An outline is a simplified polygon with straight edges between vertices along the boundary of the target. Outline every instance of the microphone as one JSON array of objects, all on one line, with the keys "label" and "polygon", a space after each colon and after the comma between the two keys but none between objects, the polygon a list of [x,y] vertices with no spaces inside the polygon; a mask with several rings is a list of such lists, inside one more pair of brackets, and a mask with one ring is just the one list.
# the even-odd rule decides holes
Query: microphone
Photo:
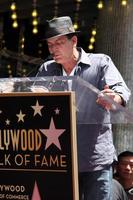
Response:
[{"label": "microphone", "polygon": [[38,65],[29,72],[26,76],[27,77],[31,76],[31,74],[35,73],[36,74],[38,70],[43,63],[53,59],[52,56],[52,54],[50,54],[46,59],[42,60],[41,61],[39,65]]}]

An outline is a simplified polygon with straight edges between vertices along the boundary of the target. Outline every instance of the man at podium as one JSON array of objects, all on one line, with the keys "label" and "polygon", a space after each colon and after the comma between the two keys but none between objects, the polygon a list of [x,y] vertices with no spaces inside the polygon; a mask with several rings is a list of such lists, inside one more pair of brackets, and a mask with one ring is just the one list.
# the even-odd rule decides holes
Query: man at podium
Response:
[{"label": "man at podium", "polygon": [[[40,68],[37,74],[38,77],[43,76],[78,76],[80,77],[100,90],[102,94],[106,94],[115,101],[115,102],[124,106],[126,105],[129,99],[130,95],[130,91],[126,85],[122,77],[109,56],[104,54],[99,54],[87,53],[81,48],[77,47],[78,39],[77,34],[78,36],[79,32],[75,31],[70,17],[65,16],[61,17],[55,18],[47,22],[45,29],[45,38],[47,42],[49,51],[52,59],[43,63]],[[97,124],[99,123],[91,124],[81,124],[77,125],[78,154],[79,180],[79,190],[80,200],[112,200],[112,164],[115,158],[116,157],[112,139],[112,133],[111,124]],[[103,109],[110,109],[110,105],[104,101],[99,96],[95,99],[93,98],[89,98],[88,105],[86,108],[87,112],[93,112],[89,109],[89,105],[97,104],[96,105]],[[93,114],[97,115],[94,105]],[[82,89],[79,93],[79,95],[82,94]]]}]

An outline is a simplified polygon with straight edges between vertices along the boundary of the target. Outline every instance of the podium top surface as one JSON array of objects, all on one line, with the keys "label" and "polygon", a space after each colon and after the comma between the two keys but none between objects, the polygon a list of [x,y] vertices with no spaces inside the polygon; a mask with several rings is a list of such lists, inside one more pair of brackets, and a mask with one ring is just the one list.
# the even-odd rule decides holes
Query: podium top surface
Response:
[{"label": "podium top surface", "polygon": [[101,124],[105,123],[110,124],[124,124],[133,123],[133,113],[132,113],[126,108],[114,102],[112,98],[111,98],[106,95],[103,96],[104,99],[111,104],[112,109],[108,110],[103,108],[102,106],[97,104],[96,102],[97,98],[101,93],[102,92],[91,84],[77,76],[50,76],[48,77],[37,77],[15,78],[6,78],[0,79],[0,91],[1,95],[7,93],[15,93],[20,92],[25,93],[29,92],[38,93],[47,93],[55,91],[58,92],[68,92],[73,91],[75,92],[76,100],[76,108],[77,124]]}]

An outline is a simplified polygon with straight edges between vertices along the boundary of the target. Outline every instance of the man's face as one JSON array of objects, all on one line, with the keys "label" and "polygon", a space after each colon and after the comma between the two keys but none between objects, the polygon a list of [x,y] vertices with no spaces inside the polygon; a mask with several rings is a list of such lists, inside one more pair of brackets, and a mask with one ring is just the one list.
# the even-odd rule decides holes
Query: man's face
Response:
[{"label": "man's face", "polygon": [[77,40],[76,41],[76,36],[74,36],[70,39],[69,39],[65,36],[60,36],[58,37],[47,39],[48,48],[50,53],[55,61],[58,63],[63,64],[69,62],[71,59],[73,54],[73,50],[76,44]]},{"label": "man's face", "polygon": [[133,156],[128,156],[126,157],[122,157],[119,161],[118,166],[117,170],[118,168],[118,173],[121,178],[124,179],[131,179],[132,178],[133,180]]}]

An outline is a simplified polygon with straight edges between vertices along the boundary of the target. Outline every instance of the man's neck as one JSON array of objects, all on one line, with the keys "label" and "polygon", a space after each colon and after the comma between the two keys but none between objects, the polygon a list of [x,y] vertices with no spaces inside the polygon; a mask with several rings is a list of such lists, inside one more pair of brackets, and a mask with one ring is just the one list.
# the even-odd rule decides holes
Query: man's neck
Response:
[{"label": "man's neck", "polygon": [[79,52],[76,50],[75,54],[73,55],[71,60],[68,62],[62,64],[62,66],[68,75],[72,72],[73,69],[76,65],[78,61],[79,57]]},{"label": "man's neck", "polygon": [[76,62],[74,63],[67,63],[65,66],[65,64],[62,66],[65,71],[67,74],[68,75],[71,73],[76,64]]}]

